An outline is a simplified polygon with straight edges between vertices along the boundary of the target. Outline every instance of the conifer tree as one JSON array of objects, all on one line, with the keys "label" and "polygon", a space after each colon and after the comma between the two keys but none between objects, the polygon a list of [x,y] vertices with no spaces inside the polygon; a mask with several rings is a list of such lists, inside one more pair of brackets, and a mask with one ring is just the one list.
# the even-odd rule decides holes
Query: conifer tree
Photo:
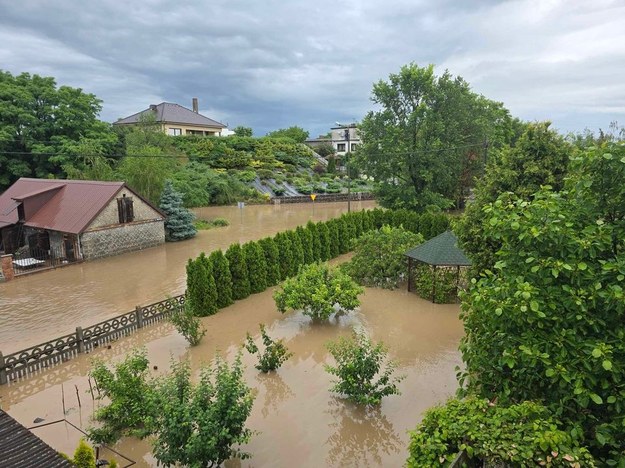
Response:
[{"label": "conifer tree", "polygon": [[230,271],[232,279],[233,291],[233,299],[236,300],[244,299],[250,295],[250,285],[247,266],[241,247],[239,243],[232,243],[226,252],[225,255],[229,263]]},{"label": "conifer tree", "polygon": [[283,280],[292,275],[293,267],[293,249],[290,237],[285,233],[278,233],[274,239],[278,250],[279,256],[280,275],[280,279]]},{"label": "conifer tree", "polygon": [[362,213],[362,232],[363,234],[369,231],[374,229],[371,211],[369,210],[364,210],[359,213]]},{"label": "conifer tree", "polygon": [[242,249],[247,267],[251,293],[258,293],[264,291],[267,287],[266,277],[267,275],[267,267],[263,250],[254,240],[243,245]]},{"label": "conifer tree", "polygon": [[217,295],[215,283],[210,262],[203,252],[195,260],[189,259],[186,269],[187,271],[187,302],[194,316],[206,316],[215,313],[217,309],[216,299]]},{"label": "conifer tree", "polygon": [[212,263],[203,251],[202,251],[197,260],[200,266],[201,272],[201,276],[206,284],[205,292],[200,301],[201,307],[198,316],[204,316],[213,315],[218,310],[217,303],[217,290],[215,281],[213,275]]},{"label": "conifer tree", "polygon": [[319,222],[317,225],[317,229],[319,237],[320,247],[320,261],[328,261],[331,257],[331,251],[330,242],[331,242],[329,229],[327,223],[328,222]]},{"label": "conifer tree", "polygon": [[195,216],[183,206],[182,194],[174,189],[171,181],[166,181],[159,203],[160,210],[166,215],[165,226],[165,237],[167,241],[178,241],[188,239],[194,237],[197,232],[193,222]]},{"label": "conifer tree", "polygon": [[309,264],[314,262],[313,253],[312,238],[309,231],[301,226],[298,226],[295,231],[299,238],[301,242],[303,250],[304,258],[304,264]]},{"label": "conifer tree", "polygon": [[329,242],[330,258],[334,258],[338,256],[340,252],[339,245],[339,230],[336,221],[333,219],[326,223],[329,233]]},{"label": "conifer tree", "polygon": [[305,256],[304,255],[304,251],[301,240],[298,234],[293,230],[287,231],[287,234],[291,240],[293,252],[293,264],[292,266],[291,275],[296,275],[300,267],[304,265]]},{"label": "conifer tree", "polygon": [[281,274],[280,272],[279,253],[273,238],[267,237],[257,241],[263,250],[266,263],[266,271],[267,275],[266,278],[267,286],[273,286],[279,283]]},{"label": "conifer tree", "polygon": [[233,303],[232,279],[228,261],[221,250],[216,250],[211,253],[209,257],[212,264],[213,271],[213,275],[217,289],[217,307],[221,309],[230,305]]},{"label": "conifer tree", "polygon": [[316,224],[311,221],[308,221],[305,230],[308,231],[311,240],[312,262],[316,262],[321,260],[321,244],[318,230]]},{"label": "conifer tree", "polygon": [[338,241],[338,248],[339,254],[344,254],[348,252],[351,238],[350,235],[350,229],[348,228],[346,219],[343,217],[334,220],[335,225],[336,225]]}]

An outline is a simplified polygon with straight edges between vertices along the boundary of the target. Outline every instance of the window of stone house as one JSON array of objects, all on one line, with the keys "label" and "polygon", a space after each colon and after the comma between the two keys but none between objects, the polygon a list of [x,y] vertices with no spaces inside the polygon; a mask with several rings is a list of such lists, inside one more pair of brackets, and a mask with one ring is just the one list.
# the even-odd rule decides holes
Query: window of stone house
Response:
[{"label": "window of stone house", "polygon": [[133,201],[132,197],[127,197],[124,194],[123,197],[117,199],[118,212],[119,222],[120,224],[132,222],[134,220],[134,216]]},{"label": "window of stone house", "polygon": [[344,143],[341,143],[337,144],[337,151],[342,152],[344,152],[346,147],[346,144]]}]

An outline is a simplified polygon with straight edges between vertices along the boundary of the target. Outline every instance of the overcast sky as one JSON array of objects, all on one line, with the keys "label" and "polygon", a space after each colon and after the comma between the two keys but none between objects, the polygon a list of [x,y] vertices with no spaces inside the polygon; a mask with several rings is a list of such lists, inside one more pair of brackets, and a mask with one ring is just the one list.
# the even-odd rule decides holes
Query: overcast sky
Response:
[{"label": "overcast sky", "polygon": [[15,74],[26,72],[55,77],[58,83],[82,88],[104,100],[101,118],[111,122],[166,100],[190,107],[192,97],[198,97],[202,114],[233,126],[252,126],[255,135],[293,125],[303,126],[314,136],[325,132],[336,122],[358,121],[371,109],[370,94],[373,82],[386,78],[406,63],[435,64],[439,73],[445,69],[466,79],[475,91],[503,103],[514,115],[527,120],[551,120],[561,132],[606,128],[614,119],[625,125],[625,0],[527,0],[507,1],[485,0],[262,0],[233,0],[225,2],[158,0],[0,0],[0,68]]}]

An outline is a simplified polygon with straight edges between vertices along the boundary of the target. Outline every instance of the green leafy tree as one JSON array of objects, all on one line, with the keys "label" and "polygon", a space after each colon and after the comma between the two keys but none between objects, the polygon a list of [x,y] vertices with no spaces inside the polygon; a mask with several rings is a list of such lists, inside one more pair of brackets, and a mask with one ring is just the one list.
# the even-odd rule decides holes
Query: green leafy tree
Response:
[{"label": "green leafy tree", "polygon": [[114,365],[111,370],[102,360],[95,360],[89,375],[93,378],[98,389],[97,399],[110,402],[101,406],[94,412],[94,419],[100,423],[99,427],[88,429],[89,439],[97,443],[112,444],[124,436],[130,435],[144,437],[152,432],[156,410],[155,402],[156,398],[153,388],[149,381],[149,363],[145,350],[135,350],[121,362]]},{"label": "green leafy tree", "polygon": [[555,190],[560,190],[563,186],[565,177],[568,171],[568,161],[575,151],[557,132],[549,129],[550,124],[547,122],[528,124],[525,131],[514,146],[505,146],[494,154],[485,172],[484,176],[476,185],[474,202],[468,206],[457,227],[458,236],[463,248],[472,259],[474,272],[478,274],[487,269],[491,269],[495,263],[495,254],[501,244],[497,239],[485,235],[486,225],[489,217],[483,209],[490,203],[494,202],[502,193],[511,192],[528,201],[543,186],[549,185]]},{"label": "green leafy tree", "polygon": [[563,191],[557,193],[544,189],[536,193],[531,202],[507,193],[484,209],[489,221],[485,225],[485,235],[501,242],[494,269],[476,281],[464,301],[462,314],[466,332],[461,348],[466,367],[461,381],[468,391],[487,398],[498,397],[502,403],[540,400],[572,431],[582,434],[584,442],[599,461],[608,465],[616,464],[625,457],[623,422],[625,411],[620,402],[625,390],[625,367],[620,364],[625,361],[625,326],[622,318],[625,313],[625,297],[622,286],[625,275],[625,191],[622,181],[625,176],[625,145],[619,143],[591,148],[573,160],[571,175]]},{"label": "green leafy tree", "polygon": [[171,241],[176,241],[188,239],[194,237],[197,231],[193,223],[195,217],[193,213],[186,209],[183,205],[182,195],[174,189],[170,181],[166,181],[160,200],[159,207],[167,217],[165,223],[166,240]]},{"label": "green leafy tree", "polygon": [[384,225],[381,229],[365,233],[354,242],[354,255],[350,261],[341,267],[360,284],[393,289],[397,287],[400,282],[406,280],[408,273],[405,252],[423,242],[423,236],[408,231],[401,227],[393,228]]},{"label": "green leafy tree", "polygon": [[350,400],[356,403],[366,405],[379,405],[384,396],[400,394],[397,385],[405,376],[393,376],[397,364],[387,359],[388,350],[382,342],[375,344],[364,333],[354,331],[350,337],[340,337],[336,342],[330,342],[327,346],[330,353],[336,361],[336,366],[328,365],[324,366],[327,372],[337,377],[331,390],[345,396]]},{"label": "green leafy tree", "polygon": [[107,155],[116,154],[117,139],[109,124],[99,121],[97,117],[102,107],[102,101],[92,94],[85,93],[82,89],[65,86],[57,87],[54,78],[24,73],[14,76],[9,72],[0,70],[0,192],[20,177],[63,177],[65,173],[64,167],[80,166],[81,162],[73,147],[81,142],[91,141]]},{"label": "green leafy tree", "polygon": [[264,348],[262,352],[254,341],[251,335],[247,332],[245,347],[248,352],[252,354],[258,354],[259,363],[254,367],[264,373],[276,370],[287,360],[294,354],[289,352],[282,340],[275,341],[267,334],[264,324],[260,324],[261,336]]},{"label": "green leafy tree", "polygon": [[274,286],[281,280],[279,252],[273,238],[269,237],[257,241],[263,250],[266,266],[266,276],[267,286]]},{"label": "green leafy tree", "polygon": [[185,306],[171,314],[169,319],[176,329],[188,342],[192,346],[198,345],[203,337],[206,333],[206,331],[202,326],[200,319],[193,315],[193,311],[190,306],[186,305]]},{"label": "green leafy tree", "polygon": [[301,268],[297,275],[286,280],[280,289],[275,292],[273,297],[280,312],[284,313],[289,309],[300,309],[314,320],[326,320],[338,310],[350,312],[361,304],[357,296],[365,291],[348,276],[337,269],[321,263],[314,263]]},{"label": "green leafy tree", "polygon": [[461,77],[454,77],[447,72],[435,77],[434,66],[420,67],[412,63],[401,68],[399,73],[390,75],[388,81],[380,81],[374,84],[371,99],[381,110],[368,112],[359,128],[362,140],[355,163],[365,174],[374,178],[379,184],[379,200],[383,206],[424,208],[429,205],[448,207],[454,203],[461,204],[474,175],[480,172],[483,161],[483,145],[487,139],[493,146],[507,141],[511,125],[508,113],[500,104],[471,92],[469,85]]},{"label": "green leafy tree", "polygon": [[241,244],[235,243],[230,245],[225,254],[225,256],[229,264],[232,281],[232,296],[234,300],[244,299],[250,295],[250,280],[249,280],[247,264],[240,245]]},{"label": "green leafy tree", "polygon": [[262,247],[256,241],[252,241],[242,245],[242,252],[246,262],[248,271],[248,276],[250,284],[250,293],[258,293],[264,291],[267,287],[267,265]]},{"label": "green leafy tree", "polygon": [[202,368],[198,384],[191,383],[191,371],[187,362],[173,364],[173,373],[159,384],[158,389],[160,396],[159,419],[154,431],[153,453],[158,462],[164,466],[214,467],[231,458],[249,458],[250,455],[238,448],[249,441],[253,432],[245,426],[251,411],[254,397],[250,389],[245,383],[240,352],[232,366],[218,357],[211,368]]},{"label": "green leafy tree", "polygon": [[508,406],[501,406],[486,399],[469,398],[464,400],[452,399],[443,406],[438,406],[427,411],[423,420],[411,435],[407,466],[413,468],[428,466],[450,466],[460,451],[464,450],[472,461],[480,465],[501,466],[595,467],[595,462],[587,449],[579,447],[579,437],[562,429],[560,424],[543,405],[533,402],[526,402]]},{"label": "green leafy tree", "polygon": [[314,148],[314,149],[316,153],[325,158],[332,157],[332,158],[335,156],[336,152],[335,148],[333,147],[331,143],[324,143]]},{"label": "green leafy tree", "polygon": [[253,129],[250,127],[240,126],[236,126],[233,130],[236,136],[241,137],[252,137],[253,135]]},{"label": "green leafy tree", "polygon": [[219,309],[229,306],[233,303],[233,289],[232,278],[228,261],[221,250],[216,250],[210,254],[209,259],[212,265],[213,276],[217,290],[217,295],[216,304]]},{"label": "green leafy tree", "polygon": [[307,140],[309,136],[309,132],[300,127],[296,126],[293,126],[288,128],[276,130],[268,133],[267,136],[271,138],[289,138],[294,141],[298,143],[303,143]]}]

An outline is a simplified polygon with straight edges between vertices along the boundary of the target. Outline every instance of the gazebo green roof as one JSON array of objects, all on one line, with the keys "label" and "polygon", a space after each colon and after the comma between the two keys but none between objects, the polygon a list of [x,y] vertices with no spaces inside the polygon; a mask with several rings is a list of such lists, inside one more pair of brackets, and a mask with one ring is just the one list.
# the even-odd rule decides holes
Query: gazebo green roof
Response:
[{"label": "gazebo green roof", "polygon": [[435,266],[470,266],[471,262],[466,256],[464,252],[458,247],[458,241],[456,236],[451,231],[447,231],[424,243],[411,249],[404,254],[413,259]]}]

